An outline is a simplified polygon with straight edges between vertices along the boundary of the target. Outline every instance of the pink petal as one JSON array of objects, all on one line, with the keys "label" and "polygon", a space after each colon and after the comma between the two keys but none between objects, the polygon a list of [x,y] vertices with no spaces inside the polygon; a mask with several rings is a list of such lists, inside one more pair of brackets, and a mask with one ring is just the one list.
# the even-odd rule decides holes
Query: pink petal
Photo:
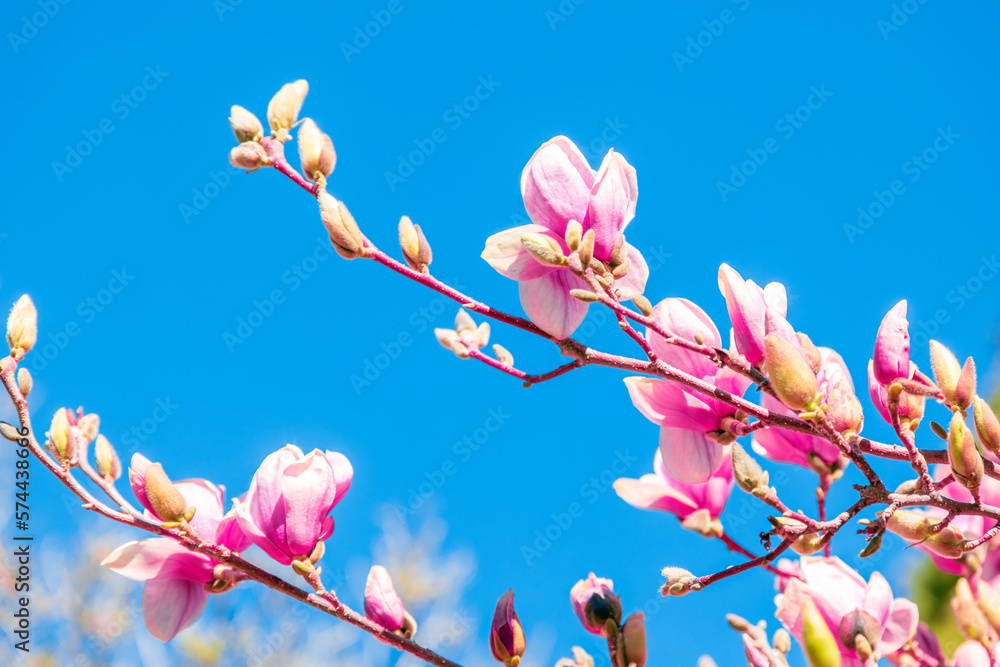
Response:
[{"label": "pink petal", "polygon": [[205,479],[191,479],[173,483],[176,488],[190,507],[196,507],[196,512],[191,524],[202,538],[209,540],[214,540],[219,522],[224,514],[224,489]]},{"label": "pink petal", "polygon": [[874,374],[873,363],[871,359],[868,366],[869,394],[873,405],[887,423],[892,424],[892,419],[888,407],[887,389],[879,383]]},{"label": "pink petal", "polygon": [[678,480],[688,483],[705,483],[722,464],[723,447],[708,438],[704,434],[684,429],[662,427],[660,434],[660,449],[665,470]]},{"label": "pink petal", "polygon": [[751,281],[745,281],[740,274],[726,264],[722,264],[719,271],[719,288],[726,300],[727,308],[733,327],[733,333],[737,349],[751,364],[756,365],[764,358],[765,306],[763,291]]},{"label": "pink petal", "polygon": [[890,612],[887,619],[883,625],[883,630],[878,647],[883,654],[887,655],[899,649],[913,637],[917,630],[919,619],[919,611],[914,603],[904,598],[897,598],[892,603]]},{"label": "pink petal", "polygon": [[655,423],[668,427],[686,429],[705,433],[719,428],[719,417],[715,411],[699,397],[687,392],[678,385],[654,378],[640,377],[625,378],[630,398],[643,415]]},{"label": "pink petal", "polygon": [[570,337],[586,316],[588,304],[570,296],[569,290],[574,288],[587,289],[587,283],[567,270],[558,270],[539,278],[519,282],[520,299],[525,312],[530,320],[549,335],[561,340]]},{"label": "pink petal", "polygon": [[893,307],[884,317],[878,331],[873,357],[874,365],[874,375],[880,384],[888,385],[894,380],[901,377],[908,377],[910,365],[909,355],[910,351],[910,340],[908,332],[908,323],[906,319],[907,305],[906,300],[902,300]]},{"label": "pink petal", "polygon": [[748,665],[750,667],[770,667],[771,663],[767,656],[759,649],[754,645],[752,639],[746,634],[742,634]]},{"label": "pink petal", "polygon": [[290,564],[292,559],[290,555],[284,553],[258,525],[253,518],[247,505],[234,499],[233,507],[241,530],[248,539],[275,560],[285,565]]},{"label": "pink petal", "polygon": [[590,201],[591,189],[594,182],[594,174],[581,152],[567,137],[559,136],[543,144],[530,159],[522,172],[521,189],[526,210],[532,222],[547,228],[562,238],[565,234],[566,225],[571,218],[584,223]]},{"label": "pink petal", "polygon": [[993,667],[993,663],[990,659],[987,651],[980,642],[972,640],[968,640],[959,645],[953,656],[953,667]]},{"label": "pink petal", "polygon": [[639,479],[619,478],[614,482],[613,487],[616,492],[625,502],[638,509],[666,511],[676,515],[681,521],[699,508],[694,504],[693,500],[685,495],[678,489],[671,488],[665,484],[660,477],[654,474],[646,474]]},{"label": "pink petal", "polygon": [[282,493],[285,511],[285,534],[290,555],[308,555],[315,546],[324,528],[324,521],[334,504],[337,492],[336,481],[324,452],[315,449],[302,459],[291,464],[282,473]]},{"label": "pink petal", "polygon": [[208,595],[203,584],[186,581],[173,580],[169,581],[149,581],[144,587],[142,597],[142,611],[145,624],[153,636],[164,642],[171,640],[177,633],[191,625],[201,614],[207,603]]},{"label": "pink petal", "polygon": [[880,573],[876,572],[871,575],[866,589],[864,602],[861,608],[877,620],[880,625],[884,625],[889,615],[893,602],[892,592],[888,583]]},{"label": "pink petal", "polygon": [[628,300],[643,293],[649,276],[649,268],[642,254],[633,246],[626,242],[625,247],[626,256],[631,264],[629,271],[624,277],[615,281],[615,286],[621,290],[621,300]]},{"label": "pink petal", "polygon": [[[705,345],[712,347],[721,347],[721,339],[718,330],[711,319],[697,304],[682,298],[669,298],[662,301],[654,307],[652,318],[666,331],[689,341],[695,341],[698,336],[702,336]],[[716,375],[719,367],[704,355],[685,349],[677,345],[667,343],[663,337],[651,329],[647,329],[646,335],[655,352],[664,362],[699,378]]]},{"label": "pink petal", "polygon": [[634,215],[637,196],[635,170],[618,154],[611,149],[606,156],[596,176],[593,188],[586,220],[582,221],[585,229],[593,229],[595,233],[595,257],[604,260],[609,259],[617,234],[621,232]]},{"label": "pink petal", "polygon": [[205,583],[212,581],[215,561],[206,555],[188,550],[170,538],[153,538],[140,541],[133,541],[120,546],[105,558],[101,564],[128,578],[138,581],[181,579]]},{"label": "pink petal", "polygon": [[[238,553],[243,551],[253,543],[245,534],[240,526],[239,519],[234,508],[227,513],[219,523],[215,537],[216,544],[223,546],[233,551]],[[245,500],[245,495],[240,500]]]},{"label": "pink petal", "polygon": [[366,617],[382,627],[394,632],[402,627],[404,622],[404,606],[395,589],[391,577],[385,568],[381,566],[373,566],[367,578],[364,595],[364,611]]},{"label": "pink petal", "polygon": [[776,282],[771,282],[763,288],[764,300],[767,308],[771,308],[778,312],[783,317],[787,317],[787,299],[786,290],[783,284]]},{"label": "pink petal", "polygon": [[353,477],[353,466],[342,453],[326,450],[326,459],[333,472],[336,488],[336,493],[334,499],[334,505],[338,504],[350,488]]},{"label": "pink petal", "polygon": [[485,248],[481,256],[497,271],[502,275],[513,280],[528,280],[540,277],[554,271],[555,267],[545,265],[535,260],[525,248],[521,240],[523,235],[531,233],[544,235],[563,245],[561,239],[542,226],[533,224],[512,228],[493,235],[487,239]]}]

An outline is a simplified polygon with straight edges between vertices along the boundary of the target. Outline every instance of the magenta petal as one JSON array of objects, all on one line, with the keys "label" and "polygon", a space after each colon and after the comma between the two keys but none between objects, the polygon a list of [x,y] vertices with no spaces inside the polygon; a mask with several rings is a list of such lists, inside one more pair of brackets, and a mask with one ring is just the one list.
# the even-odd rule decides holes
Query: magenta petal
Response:
[{"label": "magenta petal", "polygon": [[[619,155],[611,149],[606,156],[596,176],[586,220],[584,221],[584,229],[593,229],[595,234],[595,257],[604,260],[609,259],[617,234],[621,232],[634,214],[637,191],[630,188],[634,183],[634,169]],[[630,182],[629,170],[633,176]]]},{"label": "magenta petal", "polygon": [[688,483],[705,483],[722,464],[723,447],[708,438],[702,433],[677,428],[661,427],[659,448],[663,458],[664,468],[674,477],[680,481]]},{"label": "magenta petal", "polygon": [[980,642],[972,640],[968,640],[959,645],[953,656],[953,667],[993,667],[994,664],[990,659],[987,651]]},{"label": "magenta petal", "polygon": [[621,300],[629,300],[644,293],[649,274],[649,268],[642,254],[633,246],[626,242],[625,247],[626,256],[630,262],[630,268],[625,277],[615,280],[615,286],[621,290]]},{"label": "magenta petal", "polygon": [[168,581],[148,581],[143,590],[141,607],[146,626],[154,637],[164,642],[171,640],[177,633],[191,625],[201,614],[207,603],[208,595],[203,584],[187,581],[172,580]]},{"label": "magenta petal", "polygon": [[217,529],[215,537],[216,544],[227,548],[238,553],[243,551],[253,543],[245,534],[240,526],[238,517],[234,508],[229,511],[219,523]]},{"label": "magenta petal", "polygon": [[568,138],[560,136],[548,141],[540,147],[528,162],[522,174],[521,187],[525,207],[532,222],[545,227],[554,232],[560,237],[564,236],[567,222],[572,219],[584,222],[589,204],[594,175],[579,149]]},{"label": "magenta petal", "polygon": [[135,453],[132,457],[128,471],[129,481],[136,499],[142,504],[144,508],[155,515],[149,502],[145,489],[145,475],[146,469],[151,463],[148,459],[139,453]]},{"label": "magenta petal", "polygon": [[889,614],[883,625],[883,630],[878,647],[883,653],[887,655],[899,649],[913,637],[917,630],[919,619],[919,611],[914,603],[904,598],[897,598],[892,602]]},{"label": "magenta petal", "polygon": [[152,538],[144,540],[126,543],[117,548],[103,560],[101,564],[128,578],[138,581],[180,579],[206,583],[212,580],[215,561],[206,555],[188,550],[170,538]]},{"label": "magenta petal", "polygon": [[272,558],[280,563],[287,565],[291,563],[292,557],[286,554],[276,545],[269,538],[257,525],[245,504],[234,500],[234,510],[238,520],[240,529],[252,543],[260,548]]},{"label": "magenta petal", "polygon": [[654,474],[647,474],[638,479],[620,478],[614,482],[613,487],[620,498],[630,505],[639,509],[668,511],[682,520],[698,509],[693,500],[680,491],[665,484],[663,479]]},{"label": "magenta petal", "polygon": [[587,289],[587,284],[580,278],[565,270],[558,270],[546,275],[529,281],[519,281],[519,288],[521,303],[529,319],[546,333],[560,340],[570,337],[586,316],[588,304],[572,297],[569,293],[569,289]]},{"label": "magenta petal", "polygon": [[750,667],[770,667],[771,663],[768,657],[759,649],[755,647],[752,640],[747,634],[742,634],[748,665]]},{"label": "magenta petal", "polygon": [[884,317],[878,331],[873,355],[874,375],[880,384],[888,385],[897,378],[908,378],[910,367],[910,340],[908,332],[908,323],[906,319],[907,305],[906,300],[902,300],[893,307]]},{"label": "magenta petal", "polygon": [[879,383],[874,374],[873,367],[873,362],[871,359],[868,366],[869,394],[873,404],[884,420],[891,425],[892,421],[887,402],[888,401],[886,388]]},{"label": "magenta petal", "polygon": [[528,280],[540,277],[554,271],[555,267],[544,265],[533,258],[521,242],[521,237],[526,234],[540,234],[551,238],[562,245],[561,239],[540,225],[531,224],[513,228],[493,235],[487,239],[485,248],[481,256],[493,268],[502,275],[513,280]]},{"label": "magenta petal", "polygon": [[179,491],[189,507],[196,507],[196,512],[190,523],[202,538],[210,541],[214,540],[218,525],[224,513],[224,489],[208,480],[199,478],[175,482],[174,486]]},{"label": "magenta petal", "polygon": [[364,611],[367,618],[390,631],[394,632],[402,628],[405,619],[404,612],[404,606],[395,589],[390,575],[383,566],[373,566],[367,578],[364,595]]},{"label": "magenta petal", "polygon": [[765,301],[763,291],[749,281],[745,281],[740,274],[726,264],[722,264],[719,271],[719,288],[726,300],[727,308],[733,327],[733,334],[737,349],[753,365],[759,364],[764,359]]}]

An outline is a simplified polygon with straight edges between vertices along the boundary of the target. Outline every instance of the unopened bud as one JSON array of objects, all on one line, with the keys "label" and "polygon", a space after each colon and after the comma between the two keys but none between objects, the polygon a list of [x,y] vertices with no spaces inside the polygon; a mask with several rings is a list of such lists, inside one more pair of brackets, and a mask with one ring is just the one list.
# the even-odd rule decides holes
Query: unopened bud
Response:
[{"label": "unopened bud", "polygon": [[364,238],[356,222],[344,203],[336,199],[325,190],[321,190],[318,196],[321,218],[328,232],[331,241],[338,250],[338,254],[348,259],[352,259],[360,255],[364,242]]},{"label": "unopened bud", "polygon": [[946,405],[955,405],[955,393],[962,369],[953,353],[941,343],[932,339],[929,344],[931,363],[935,382],[942,391]]},{"label": "unopened bud", "polygon": [[165,522],[179,522],[182,518],[186,518],[186,513],[188,509],[186,501],[167,476],[160,463],[151,463],[145,469],[145,491],[151,507],[157,516]]},{"label": "unopened bud", "polygon": [[841,642],[847,649],[854,649],[856,645],[856,638],[860,636],[867,640],[870,648],[876,645],[881,635],[882,629],[879,621],[868,613],[858,607],[844,615],[839,623],[838,634]]},{"label": "unopened bud", "polygon": [[612,272],[612,276],[617,279],[620,279],[626,276],[631,267],[631,262],[627,258],[619,264],[614,265]]},{"label": "unopened bud", "polygon": [[455,331],[459,333],[475,331],[476,325],[469,312],[462,307],[457,313],[454,323]]},{"label": "unopened bud", "polygon": [[417,271],[426,272],[432,260],[432,252],[430,246],[419,225],[414,225],[408,216],[402,216],[399,225],[399,241],[405,260],[410,267]]},{"label": "unopened bud", "polygon": [[232,165],[240,169],[253,170],[266,166],[270,166],[273,161],[261,144],[251,141],[246,141],[232,148],[229,155],[229,160]]},{"label": "unopened bud", "polygon": [[106,479],[114,481],[120,478],[122,474],[122,466],[119,458],[114,448],[103,434],[97,434],[94,451],[95,461],[98,474]]},{"label": "unopened bud", "polygon": [[439,343],[445,348],[451,350],[455,342],[460,342],[458,333],[454,329],[435,328],[434,333]]},{"label": "unopened bud", "polygon": [[922,542],[922,546],[929,551],[945,558],[953,559],[957,559],[963,556],[966,552],[965,547],[967,543],[961,530],[951,525],[949,525],[936,534],[932,535]]},{"label": "unopened bud", "polygon": [[793,345],[778,334],[771,334],[765,337],[765,361],[769,379],[779,399],[792,410],[801,411],[814,402],[819,390],[816,376],[804,357]]},{"label": "unopened bud", "polygon": [[607,627],[609,621],[617,628],[621,621],[622,609],[619,596],[616,596],[610,588],[603,586],[602,588],[593,592],[586,601],[584,608],[585,625],[591,633],[596,629],[601,629]]},{"label": "unopened bud", "polygon": [[884,531],[876,534],[868,542],[859,554],[859,558],[867,558],[876,553],[881,547],[884,535]]},{"label": "unopened bud", "polygon": [[84,415],[78,420],[77,425],[80,429],[86,441],[89,442],[95,439],[99,431],[100,423],[100,417],[95,413],[89,413]]},{"label": "unopened bud", "polygon": [[272,98],[269,102],[267,110],[267,118],[272,132],[277,139],[283,141],[289,138],[288,131],[295,123],[304,100],[308,92],[308,83],[301,79],[291,83],[285,84]]},{"label": "unopened bud", "polygon": [[544,265],[551,266],[562,266],[567,261],[558,245],[553,242],[547,237],[541,234],[532,233],[522,235],[521,240],[523,246],[535,260]]},{"label": "unopened bud", "polygon": [[751,456],[746,451],[739,443],[733,441],[731,451],[734,477],[741,489],[749,493],[753,493],[755,489],[767,487],[769,482],[769,474],[763,470],[758,462]]},{"label": "unopened bud", "polygon": [[33,379],[28,369],[23,367],[18,369],[17,376],[18,387],[23,397],[27,398],[30,393],[33,386]]},{"label": "unopened bud", "polygon": [[980,483],[984,474],[984,465],[971,433],[965,425],[961,412],[956,411],[953,415],[949,430],[948,447],[949,460],[954,476],[976,496]]},{"label": "unopened bud", "polygon": [[977,433],[984,447],[992,453],[1000,455],[1000,422],[995,413],[986,401],[977,396],[974,402],[974,419]]},{"label": "unopened bud", "polygon": [[986,645],[992,645],[987,641],[991,630],[989,622],[973,595],[968,580],[963,576],[956,583],[954,595],[951,601],[951,607],[956,621],[963,634],[970,639],[982,642]]},{"label": "unopened bud", "polygon": [[17,427],[9,423],[0,421],[0,436],[12,442],[18,442],[24,438]]},{"label": "unopened bud", "polygon": [[803,355],[806,359],[814,373],[818,374],[822,365],[821,355],[818,348],[814,345],[809,336],[797,331],[796,336],[802,348]]},{"label": "unopened bud", "polygon": [[975,396],[976,388],[976,373],[974,361],[972,357],[968,357],[962,368],[955,391],[955,403],[960,410],[966,411],[971,404]]},{"label": "unopened bud", "polygon": [[306,178],[312,181],[318,181],[329,176],[334,169],[336,162],[336,155],[331,138],[320,130],[312,119],[306,117],[299,127],[297,140],[302,172]]},{"label": "unopened bud", "polygon": [[811,667],[841,667],[842,663],[840,650],[836,639],[813,601],[807,598],[802,605],[801,625],[802,629],[802,642],[806,655]]},{"label": "unopened bud", "polygon": [[583,232],[581,223],[571,219],[567,224],[565,238],[570,251],[574,252],[578,250],[581,242]]},{"label": "unopened bud", "polygon": [[493,351],[498,361],[503,365],[507,367],[512,367],[514,363],[514,359],[511,352],[499,344],[493,344]]},{"label": "unopened bud", "polygon": [[574,288],[570,290],[570,295],[574,298],[583,302],[588,303],[599,301],[598,295],[588,290]]},{"label": "unopened bud", "polygon": [[475,329],[475,335],[476,343],[479,348],[483,348],[488,344],[490,336],[490,326],[488,322],[483,322]]},{"label": "unopened bud", "polygon": [[673,567],[667,567],[662,570],[662,574],[666,581],[661,588],[661,595],[666,596],[682,596],[692,591],[700,591],[703,587],[699,579],[690,572],[681,568]]},{"label": "unopened bud", "polygon": [[825,411],[835,430],[843,435],[860,433],[864,424],[864,420],[861,403],[845,381],[839,379],[829,390]]},{"label": "unopened bud", "polygon": [[70,427],[67,415],[67,409],[62,408],[57,410],[52,420],[48,434],[48,450],[64,465],[70,464],[75,460],[76,450],[76,439],[70,431]]},{"label": "unopened bud", "polygon": [[7,322],[7,340],[11,354],[16,360],[20,360],[34,345],[37,339],[37,312],[31,298],[25,294],[20,297],[11,310]]},{"label": "unopened bud", "polygon": [[582,265],[585,267],[589,266],[594,257],[594,248],[596,239],[596,235],[593,229],[588,229],[581,238],[579,253]]},{"label": "unopened bud", "polygon": [[627,261],[627,257],[625,247],[625,239],[623,234],[619,232],[615,236],[609,258],[609,262],[613,268],[624,263]]},{"label": "unopened bud", "polygon": [[236,105],[232,105],[229,120],[232,129],[238,142],[242,143],[248,141],[259,142],[263,136],[263,126],[257,117],[242,106]]},{"label": "unopened bud", "polygon": [[490,638],[490,648],[495,659],[508,667],[517,667],[525,651],[526,645],[524,633],[513,604],[513,590],[508,590],[498,601],[491,627]]},{"label": "unopened bud", "polygon": [[621,635],[624,658],[622,662],[624,667],[632,665],[636,667],[644,667],[647,660],[647,654],[646,637],[644,625],[644,613],[640,611],[634,613],[628,617],[623,626]]},{"label": "unopened bud", "polygon": [[775,631],[773,638],[773,648],[783,654],[789,653],[792,647],[790,634],[784,628],[780,628]]},{"label": "unopened bud", "polygon": [[896,510],[886,522],[887,530],[909,541],[920,542],[930,537],[930,523],[923,513],[910,510]]},{"label": "unopened bud", "polygon": [[637,295],[632,297],[632,302],[643,315],[647,317],[651,316],[653,312],[653,307],[649,300],[644,295]]},{"label": "unopened bud", "polygon": [[867,662],[869,659],[874,657],[874,653],[872,644],[864,635],[858,634],[855,638],[855,652],[860,659]]},{"label": "unopened bud", "polygon": [[996,631],[1000,631],[1000,597],[986,581],[978,578],[976,589],[976,597],[978,604],[991,626]]},{"label": "unopened bud", "polygon": [[811,555],[821,550],[824,546],[822,536],[818,533],[811,533],[802,536],[794,541],[791,545],[792,550],[801,555]]}]

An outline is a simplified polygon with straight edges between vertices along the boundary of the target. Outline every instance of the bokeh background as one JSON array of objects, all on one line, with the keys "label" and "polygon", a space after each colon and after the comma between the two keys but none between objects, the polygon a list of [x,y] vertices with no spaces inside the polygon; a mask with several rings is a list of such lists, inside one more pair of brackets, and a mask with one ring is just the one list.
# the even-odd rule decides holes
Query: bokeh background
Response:
[{"label": "bokeh background", "polygon": [[[333,137],[340,161],[329,183],[374,242],[395,253],[395,224],[403,213],[424,227],[435,250],[434,273],[495,306],[520,313],[516,287],[478,258],[487,235],[525,221],[518,185],[521,168],[542,141],[566,133],[596,166],[611,145],[637,167],[641,196],[628,236],[651,263],[648,297],[688,296],[728,329],[715,272],[724,261],[761,284],[778,279],[789,287],[791,323],[846,358],[869,413],[866,435],[891,438],[864,395],[865,368],[881,316],[901,298],[908,298],[914,360],[925,366],[929,336],[978,359],[983,383],[991,382],[998,314],[998,166],[996,4],[916,0],[777,7],[755,0],[659,3],[568,0],[490,3],[391,1],[309,3],[220,0],[176,4],[11,0],[2,7],[5,141],[0,226],[0,293],[6,303],[30,292],[40,312],[41,340],[26,362],[37,383],[30,402],[42,427],[57,407],[81,405],[102,415],[102,429],[126,458],[135,450],[163,463],[174,479],[205,475],[239,495],[264,456],[286,443],[339,450],[355,464],[354,486],[338,509],[323,568],[346,601],[357,605],[371,562],[389,563],[426,621],[421,639],[471,666],[492,664],[485,641],[494,602],[510,586],[529,635],[527,665],[551,665],[578,643],[606,664],[601,641],[579,627],[568,602],[569,587],[590,571],[613,579],[627,611],[645,608],[652,664],[692,665],[706,652],[724,666],[743,664],[741,641],[723,621],[728,611],[775,626],[771,577],[754,572],[681,599],[659,599],[660,568],[673,563],[704,575],[739,560],[717,544],[681,530],[673,516],[632,510],[609,489],[616,459],[633,478],[650,471],[658,430],[631,406],[618,373],[589,368],[532,388],[441,350],[430,330],[453,319],[457,307],[371,263],[329,257],[315,202],[273,171],[245,175],[227,166],[229,105],[242,104],[263,118],[268,98],[285,82],[304,77],[312,86],[303,111]],[[33,659],[48,653],[56,665],[123,664],[392,664],[397,654],[316,613],[298,611],[254,584],[211,600],[205,618],[167,647],[150,637],[136,614],[140,585],[102,573],[93,563],[119,542],[139,536],[87,515],[36,465],[30,488],[37,597]],[[902,595],[922,557],[893,539],[869,562],[855,559],[861,541],[845,532],[834,548],[865,575],[880,568]],[[529,372],[560,364],[558,351],[512,329],[494,325],[493,334]],[[722,522],[750,547],[767,524],[762,506],[736,491]],[[577,336],[596,348],[635,353],[610,318],[593,312]],[[793,505],[812,509],[814,474],[769,463]],[[8,448],[0,459],[0,522],[9,519],[15,468]],[[853,468],[830,495],[834,509],[850,503]],[[568,525],[560,518],[574,502],[584,511]],[[882,465],[889,480],[903,479],[905,469]],[[5,555],[12,543],[9,523],[2,534]]]}]

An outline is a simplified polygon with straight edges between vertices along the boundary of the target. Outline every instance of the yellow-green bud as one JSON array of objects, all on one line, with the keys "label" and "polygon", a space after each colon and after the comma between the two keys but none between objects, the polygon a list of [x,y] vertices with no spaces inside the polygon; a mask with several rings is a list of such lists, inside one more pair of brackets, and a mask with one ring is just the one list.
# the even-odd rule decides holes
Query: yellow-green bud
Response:
[{"label": "yellow-green bud", "polygon": [[566,258],[562,253],[561,248],[547,237],[541,234],[532,233],[522,235],[521,240],[523,246],[535,260],[542,264],[550,266],[561,266],[566,263]]},{"label": "yellow-green bud", "polygon": [[812,599],[806,599],[802,607],[802,642],[808,660],[811,667],[841,667],[842,663],[840,651],[837,641]]},{"label": "yellow-green bud", "polygon": [[94,451],[96,465],[98,474],[103,477],[112,481],[119,479],[122,474],[122,466],[119,458],[114,448],[103,434],[98,434],[96,440]]},{"label": "yellow-green bud", "polygon": [[974,360],[969,356],[962,368],[955,391],[955,403],[959,409],[963,411],[967,410],[975,396],[976,388],[976,373]]},{"label": "yellow-green bud", "polygon": [[946,404],[951,405],[955,404],[955,392],[962,369],[953,353],[947,347],[935,340],[931,340],[929,344],[931,363],[935,382],[941,390],[944,396]]},{"label": "yellow-green bud", "polygon": [[776,394],[781,401],[792,410],[801,411],[814,402],[819,390],[817,379],[809,364],[803,356],[790,342],[777,334],[768,334],[765,339],[765,361],[769,379]]},{"label": "yellow-green bud", "polygon": [[984,465],[971,433],[965,425],[961,412],[956,411],[953,415],[949,430],[948,447],[949,461],[955,477],[975,495],[978,491],[980,483],[984,474]]},{"label": "yellow-green bud", "polygon": [[977,433],[984,447],[992,453],[1000,455],[1000,421],[988,403],[980,397],[976,397],[974,404],[974,419]]},{"label": "yellow-green bud", "polygon": [[25,294],[20,297],[11,310],[7,322],[7,340],[12,356],[19,361],[35,345],[37,338],[37,312],[31,298]]},{"label": "yellow-green bud", "polygon": [[749,493],[753,493],[755,489],[767,487],[769,482],[769,474],[763,470],[758,462],[751,456],[746,451],[739,443],[733,441],[731,453],[734,477],[740,488]]},{"label": "yellow-green bud", "polygon": [[186,501],[167,476],[160,463],[150,463],[145,470],[145,492],[151,507],[159,518],[167,522],[178,522],[185,517],[188,509]]}]

